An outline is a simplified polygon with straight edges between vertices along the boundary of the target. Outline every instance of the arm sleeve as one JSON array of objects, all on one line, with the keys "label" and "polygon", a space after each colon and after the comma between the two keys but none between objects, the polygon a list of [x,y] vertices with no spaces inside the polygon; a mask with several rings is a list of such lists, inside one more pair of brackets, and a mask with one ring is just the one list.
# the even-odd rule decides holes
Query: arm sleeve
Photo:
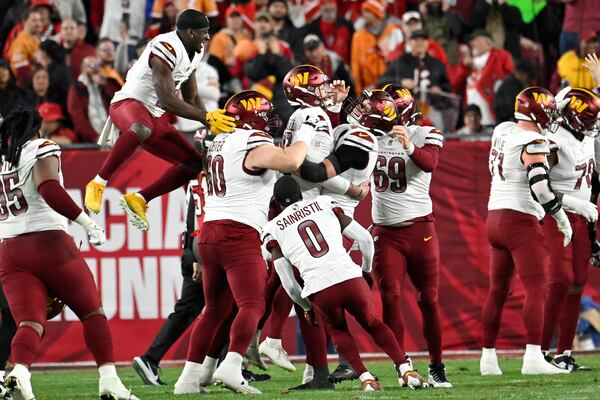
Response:
[{"label": "arm sleeve", "polygon": [[346,179],[338,175],[325,181],[321,183],[321,186],[329,190],[334,193],[342,194],[346,194],[350,187],[351,183]]},{"label": "arm sleeve", "polygon": [[[368,152],[352,146],[342,145],[326,158],[334,167],[336,175],[338,175],[351,168],[361,169],[369,162],[369,156]],[[310,182],[322,182],[328,179],[327,170],[324,162],[319,163],[315,163],[305,160],[300,168],[300,176],[304,179]]]},{"label": "arm sleeve", "polygon": [[361,269],[366,272],[371,272],[374,253],[374,243],[372,238],[368,231],[358,223],[353,220],[341,233],[346,237],[355,240],[359,243],[359,247],[361,252],[363,261]]},{"label": "arm sleeve", "polygon": [[306,311],[308,311],[312,308],[309,301],[301,297],[302,290],[294,276],[292,265],[283,256],[274,261],[275,270],[280,278],[282,285],[292,300]]},{"label": "arm sleeve", "polygon": [[129,68],[128,47],[126,43],[119,42],[116,49],[116,55],[114,64],[116,69],[121,75],[125,76]]},{"label": "arm sleeve", "polygon": [[41,183],[38,187],[38,192],[47,204],[55,211],[70,220],[74,221],[82,212],[82,211],[74,202],[57,180],[47,180]]},{"label": "arm sleeve", "polygon": [[429,144],[427,144],[421,148],[414,145],[414,150],[409,155],[409,156],[416,166],[425,172],[431,173],[437,166],[439,157],[440,146]]}]

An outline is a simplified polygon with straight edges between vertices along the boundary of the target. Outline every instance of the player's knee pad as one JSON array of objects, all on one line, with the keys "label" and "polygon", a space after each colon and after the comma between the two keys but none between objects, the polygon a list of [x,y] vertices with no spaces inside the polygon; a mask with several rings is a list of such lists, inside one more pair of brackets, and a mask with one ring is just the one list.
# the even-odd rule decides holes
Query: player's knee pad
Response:
[{"label": "player's knee pad", "polygon": [[83,322],[91,317],[97,315],[106,318],[106,316],[102,307],[100,307],[95,310],[87,314],[80,318],[81,321]]},{"label": "player's knee pad", "polygon": [[438,298],[438,289],[435,287],[431,287],[429,288],[425,288],[419,292],[417,302],[418,300],[419,305],[437,306]]},{"label": "player's knee pad", "polygon": [[23,327],[29,328],[35,331],[39,336],[40,337],[42,337],[45,331],[44,325],[41,323],[33,321],[21,321],[19,324],[19,328],[25,328]]},{"label": "player's knee pad", "polygon": [[151,129],[140,123],[134,123],[129,127],[129,131],[131,132],[139,138],[142,142],[149,138],[152,132]]}]

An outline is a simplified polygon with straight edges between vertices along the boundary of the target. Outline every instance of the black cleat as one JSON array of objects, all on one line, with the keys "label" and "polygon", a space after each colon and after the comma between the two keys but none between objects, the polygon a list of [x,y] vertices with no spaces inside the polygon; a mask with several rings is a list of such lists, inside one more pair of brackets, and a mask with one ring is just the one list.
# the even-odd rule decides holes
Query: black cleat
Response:
[{"label": "black cleat", "polygon": [[430,363],[428,371],[428,383],[434,388],[453,388],[452,384],[449,382],[447,378],[444,364],[440,362],[435,363]]},{"label": "black cleat", "polygon": [[247,369],[243,369],[242,371],[242,375],[249,383],[252,382],[258,382],[269,381],[272,377],[268,374],[257,374]]},{"label": "black cleat", "polygon": [[359,378],[355,371],[348,365],[340,364],[329,376],[329,381],[333,383],[339,383],[343,381],[350,380],[355,380]]},{"label": "black cleat", "polygon": [[314,379],[310,381],[295,387],[290,388],[286,391],[316,390],[330,390],[335,389],[334,384],[328,380]]},{"label": "black cleat", "polygon": [[557,356],[552,360],[552,364],[558,368],[572,372],[588,372],[593,370],[588,367],[577,364],[572,356],[564,354],[563,355]]},{"label": "black cleat", "polygon": [[153,363],[145,357],[141,356],[142,357],[134,357],[132,365],[135,371],[146,385],[152,385],[156,386],[165,385],[165,383],[161,380],[160,375],[160,369],[157,364]]}]

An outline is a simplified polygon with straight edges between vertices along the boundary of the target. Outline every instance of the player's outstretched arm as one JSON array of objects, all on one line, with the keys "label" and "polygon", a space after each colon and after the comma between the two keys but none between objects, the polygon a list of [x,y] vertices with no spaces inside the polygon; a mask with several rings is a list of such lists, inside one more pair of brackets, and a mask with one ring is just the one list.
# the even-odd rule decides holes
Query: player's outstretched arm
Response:
[{"label": "player's outstretched arm", "polygon": [[343,235],[350,239],[358,241],[359,246],[362,256],[362,265],[361,267],[363,271],[369,273],[372,269],[372,265],[374,254],[374,242],[369,232],[356,221],[342,213],[336,215],[340,223]]},{"label": "player's outstretched arm", "polygon": [[87,233],[91,244],[95,246],[103,244],[106,240],[104,230],[99,226],[83,211],[74,202],[59,182],[59,161],[58,157],[47,157],[38,160],[33,169],[33,181],[40,195],[49,206],[58,213],[75,222],[82,226]]},{"label": "player's outstretched arm", "polygon": [[299,170],[300,177],[310,182],[322,182],[342,173],[351,168],[355,168],[359,169],[368,164],[369,158],[369,153],[354,146],[342,145],[332,153],[319,163],[315,163],[305,160]]},{"label": "player's outstretched arm", "polygon": [[280,278],[282,285],[292,300],[306,311],[310,311],[312,308],[309,301],[301,297],[302,290],[294,276],[293,267],[283,255],[278,248],[270,249],[274,259],[274,266],[276,272]]},{"label": "player's outstretched arm", "polygon": [[207,112],[202,100],[198,93],[198,87],[195,72],[193,72],[187,81],[182,84],[182,96],[184,101],[205,112],[205,116],[204,120],[199,120],[214,133],[218,134],[224,132],[233,132],[236,127],[235,120],[233,117],[226,115],[223,109],[218,109],[211,112]]},{"label": "player's outstretched arm", "polygon": [[283,148],[273,145],[263,145],[249,150],[243,166],[251,170],[270,169],[285,173],[291,173],[299,168],[307,154],[310,145],[305,141],[300,140],[288,147]]}]

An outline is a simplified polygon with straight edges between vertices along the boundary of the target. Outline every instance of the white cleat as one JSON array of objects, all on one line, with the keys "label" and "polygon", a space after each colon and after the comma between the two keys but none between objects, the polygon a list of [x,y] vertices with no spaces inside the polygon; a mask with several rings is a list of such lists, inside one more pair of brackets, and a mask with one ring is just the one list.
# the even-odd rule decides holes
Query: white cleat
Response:
[{"label": "white cleat", "polygon": [[206,357],[201,367],[198,375],[198,379],[200,386],[204,386],[203,387],[211,385],[215,382],[213,377],[218,365],[218,359],[214,359],[210,357]]},{"label": "white cleat", "polygon": [[249,383],[243,378],[239,364],[232,363],[228,363],[224,361],[217,369],[213,375],[215,384],[229,389],[234,392],[242,394],[263,394],[260,390],[249,385]]},{"label": "white cleat", "polygon": [[281,368],[290,372],[294,372],[296,369],[290,360],[287,353],[281,345],[275,346],[268,343],[266,339],[260,345],[258,349],[260,354],[268,358],[277,366]]},{"label": "white cleat", "polygon": [[305,368],[303,372],[302,384],[304,384],[314,379],[314,368],[309,364],[305,364]]},{"label": "white cleat", "polygon": [[14,400],[36,400],[32,390],[31,381],[31,373],[23,366],[19,364],[5,377],[5,387],[9,389],[10,394]]},{"label": "white cleat", "polygon": [[199,384],[197,380],[181,380],[181,376],[180,378],[176,383],[174,387],[174,395],[198,394],[207,394],[210,392],[204,388]]},{"label": "white cleat", "polygon": [[132,394],[131,391],[126,388],[118,377],[114,376],[108,377],[101,377],[99,380],[99,395],[101,400],[139,400],[139,398]]},{"label": "white cleat", "polygon": [[524,375],[530,375],[553,374],[560,374],[569,373],[569,370],[562,369],[555,366],[547,362],[544,358],[543,353],[539,352],[539,354],[537,353],[530,354],[526,353],[523,358],[523,364],[521,372]]},{"label": "white cleat", "polygon": [[269,368],[262,359],[261,356],[258,345],[255,343],[251,343],[246,352],[245,356],[248,360],[250,364],[257,366],[260,370],[266,370]]},{"label": "white cleat", "polygon": [[480,372],[482,376],[499,376],[503,374],[498,364],[498,360],[497,356],[495,352],[491,354],[489,353],[483,352],[480,361]]},{"label": "white cleat", "polygon": [[401,378],[404,384],[405,385],[414,390],[419,389],[425,388],[429,387],[429,385],[422,376],[419,376],[418,372],[414,371],[409,371],[404,374]]}]

